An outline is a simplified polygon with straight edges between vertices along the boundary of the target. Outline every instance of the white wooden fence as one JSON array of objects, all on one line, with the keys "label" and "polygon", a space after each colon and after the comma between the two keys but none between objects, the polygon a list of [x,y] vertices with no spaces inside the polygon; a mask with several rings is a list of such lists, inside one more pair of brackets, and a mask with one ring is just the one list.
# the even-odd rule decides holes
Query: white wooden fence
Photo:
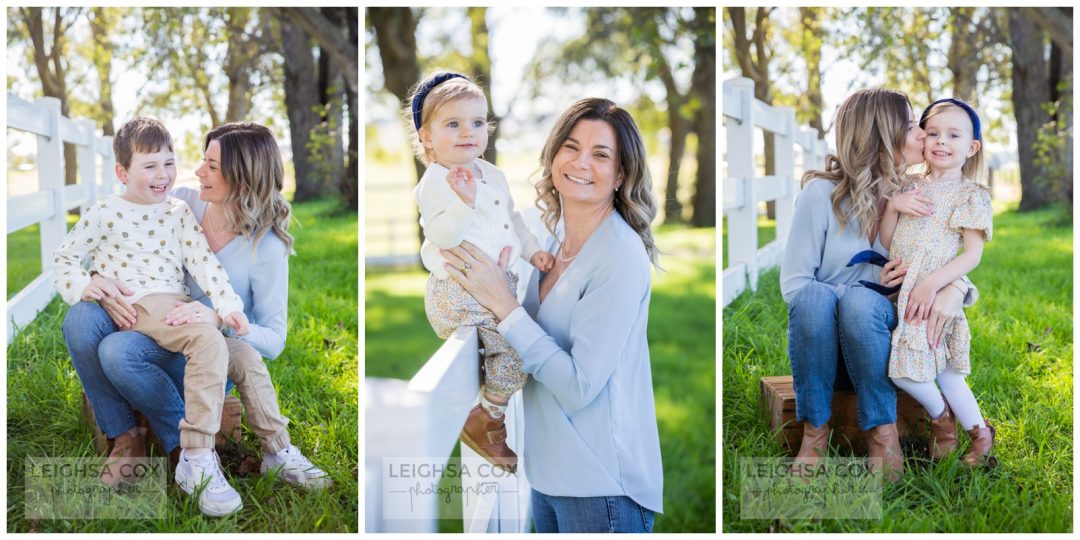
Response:
[{"label": "white wooden fence", "polygon": [[450,491],[461,499],[465,532],[528,532],[530,518],[530,488],[524,473],[524,425],[520,391],[512,398],[507,413],[508,444],[519,456],[517,474],[497,472],[467,446],[461,445],[460,464],[448,463],[468,413],[478,401],[480,386],[479,344],[475,327],[460,327],[410,381],[367,377],[365,381],[366,448],[365,455],[365,531],[370,532],[436,532],[440,508],[448,505],[449,493],[436,491],[443,471],[447,471],[453,485],[460,478],[460,491]]},{"label": "white wooden fence", "polygon": [[[727,220],[727,241],[728,267],[723,272],[723,307],[727,305],[747,287],[756,290],[759,273],[780,262],[791,225],[795,198],[799,190],[800,174],[795,174],[795,146],[802,148],[802,169],[822,167],[828,148],[815,129],[796,126],[794,109],[789,107],[772,107],[754,98],[754,82],[747,78],[734,78],[723,83],[723,113],[726,130],[726,150],[727,173],[722,185],[723,201],[722,211]],[[774,154],[776,175],[755,177],[754,143],[756,127],[775,134]],[[775,200],[776,239],[758,249],[758,225],[759,203]]]},{"label": "white wooden fence", "polygon": [[[87,208],[103,196],[116,192],[119,185],[115,176],[112,137],[96,137],[94,121],[86,119],[74,121],[61,115],[59,99],[44,96],[31,103],[8,92],[7,97],[7,128],[35,134],[37,147],[35,160],[38,176],[38,186],[35,192],[8,198],[7,203],[7,231],[9,235],[36,223],[40,224],[41,274],[8,301],[8,344],[13,340],[17,329],[32,321],[40,311],[46,307],[55,294],[51,267],[53,252],[60,246],[66,233],[66,212],[77,207]],[[64,171],[63,142],[76,145],[79,183],[65,186]],[[98,170],[98,154],[103,158]]]}]

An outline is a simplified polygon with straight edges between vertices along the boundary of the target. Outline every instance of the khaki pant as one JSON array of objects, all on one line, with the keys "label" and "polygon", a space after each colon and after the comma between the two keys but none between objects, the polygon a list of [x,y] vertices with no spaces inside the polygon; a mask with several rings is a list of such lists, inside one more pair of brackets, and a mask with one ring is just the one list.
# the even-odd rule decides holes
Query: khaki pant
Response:
[{"label": "khaki pant", "polygon": [[[494,395],[507,398],[525,385],[528,376],[522,371],[523,363],[517,352],[496,329],[497,323],[493,314],[481,305],[458,283],[452,279],[438,279],[432,274],[428,279],[425,295],[425,308],[430,323],[438,336],[446,340],[460,326],[475,326],[483,349],[482,362],[484,389]],[[507,271],[508,286],[515,291],[518,280],[517,274]]]},{"label": "khaki pant", "polygon": [[239,339],[225,337],[219,329],[207,323],[193,323],[171,327],[163,319],[175,306],[176,302],[191,302],[190,298],[184,295],[152,294],[139,299],[134,306],[138,314],[136,323],[132,330],[145,334],[166,350],[183,353],[187,359],[184,377],[185,416],[180,423],[180,445],[184,448],[212,448],[219,427],[227,377],[232,378],[239,390],[253,430],[259,437],[264,450],[276,453],[290,445],[287,430],[288,419],[282,416],[278,408],[276,394],[261,355],[251,346]]}]

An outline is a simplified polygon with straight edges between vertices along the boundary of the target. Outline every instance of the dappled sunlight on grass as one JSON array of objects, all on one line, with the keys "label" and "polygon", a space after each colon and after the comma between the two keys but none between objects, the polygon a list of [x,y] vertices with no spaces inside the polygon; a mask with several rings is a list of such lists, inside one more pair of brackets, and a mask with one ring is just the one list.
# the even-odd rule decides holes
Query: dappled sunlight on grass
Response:
[{"label": "dappled sunlight on grass", "polygon": [[[189,497],[170,487],[166,519],[155,521],[129,521],[89,520],[78,522],[40,522],[33,525],[22,517],[23,458],[30,456],[94,456],[90,429],[81,422],[81,383],[70,362],[60,327],[67,307],[58,298],[15,338],[7,350],[8,420],[9,498],[8,531],[25,531],[32,526],[48,531],[115,532],[222,532],[311,531],[356,532],[358,521],[358,345],[357,280],[358,240],[356,212],[342,212],[337,202],[322,200],[294,205],[294,211],[305,227],[292,226],[297,255],[290,259],[288,341],[280,357],[267,362],[281,410],[290,420],[289,437],[308,457],[332,476],[335,485],[321,494],[270,483],[268,478],[258,474],[242,476],[230,468],[231,481],[244,498],[244,511],[226,520],[207,520],[201,516]],[[247,423],[241,447],[256,460],[261,456],[260,444]],[[28,259],[8,250],[8,266],[22,264]]]},{"label": "dappled sunlight on grass", "polygon": [[[980,300],[966,311],[972,334],[972,374],[967,378],[985,417],[998,428],[995,451],[1003,464],[995,472],[972,472],[957,467],[954,459],[934,466],[908,460],[909,470],[901,483],[885,490],[885,519],[871,522],[829,521],[785,521],[778,530],[789,532],[1003,532],[1068,531],[1072,529],[1072,449],[1073,374],[1072,227],[1061,220],[1061,208],[1025,213],[1009,211],[995,216],[995,238],[986,245],[980,266],[970,276],[980,291]],[[725,529],[729,532],[770,531],[768,523],[739,520],[737,460],[733,456],[780,456],[781,448],[768,432],[768,424],[758,404],[760,376],[791,374],[787,353],[787,311],[779,292],[777,268],[762,274],[757,292],[740,295],[724,311],[723,401],[724,499]],[[962,447],[967,436],[960,434]]]}]

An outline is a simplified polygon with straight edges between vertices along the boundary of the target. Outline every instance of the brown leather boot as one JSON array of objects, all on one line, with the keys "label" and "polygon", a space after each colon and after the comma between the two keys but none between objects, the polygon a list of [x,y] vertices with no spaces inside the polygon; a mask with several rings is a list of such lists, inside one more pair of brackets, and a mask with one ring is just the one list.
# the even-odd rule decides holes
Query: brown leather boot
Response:
[{"label": "brown leather boot", "polygon": [[492,464],[511,473],[515,473],[517,465],[517,456],[506,443],[507,433],[505,425],[505,415],[494,418],[484,410],[479,403],[470,412],[460,435],[460,440]]},{"label": "brown leather boot", "polygon": [[133,483],[137,477],[134,473],[134,466],[138,460],[147,456],[145,443],[146,428],[134,428],[134,435],[130,432],[122,433],[114,439],[112,450],[107,458],[100,477],[101,482],[108,486],[113,487]]},{"label": "brown leather boot", "polygon": [[983,465],[989,468],[995,468],[998,464],[996,457],[990,455],[996,433],[996,428],[984,420],[985,427],[977,427],[967,431],[972,443],[970,450],[961,460],[967,465],[974,467]]},{"label": "brown leather boot", "polygon": [[799,450],[795,458],[795,464],[815,464],[818,459],[827,455],[830,430],[828,422],[819,427],[812,426],[810,422],[804,420],[802,438]]},{"label": "brown leather boot", "polygon": [[870,466],[871,472],[882,471],[887,482],[897,482],[904,470],[903,455],[899,442],[898,432],[895,423],[876,426],[869,431],[868,445],[869,449],[869,457],[876,460],[871,462]]},{"label": "brown leather boot", "polygon": [[942,414],[936,419],[931,419],[930,432],[929,452],[932,460],[939,460],[957,449],[957,431],[955,418],[947,401],[945,401],[945,408]]}]

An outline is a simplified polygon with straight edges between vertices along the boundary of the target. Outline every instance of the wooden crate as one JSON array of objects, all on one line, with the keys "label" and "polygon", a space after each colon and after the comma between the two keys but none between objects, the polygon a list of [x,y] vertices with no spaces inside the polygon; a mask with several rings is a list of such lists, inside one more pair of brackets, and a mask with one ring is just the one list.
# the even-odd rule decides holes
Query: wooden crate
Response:
[{"label": "wooden crate", "polygon": [[[763,376],[760,381],[761,391],[761,404],[768,417],[770,428],[784,448],[791,454],[797,453],[802,437],[802,422],[795,421],[796,407],[792,376]],[[867,450],[864,433],[859,429],[856,409],[857,399],[854,391],[834,391],[831,417],[829,423],[833,431],[832,444],[849,448],[856,454],[864,454]],[[897,429],[901,438],[929,438],[928,416],[924,408],[908,394],[897,390]]]},{"label": "wooden crate", "polygon": [[[221,446],[227,437],[234,441],[240,441],[242,434],[242,404],[236,396],[230,394],[225,396],[223,405],[220,429],[215,438],[215,446]],[[93,431],[93,437],[95,449],[100,455],[107,455],[110,450],[108,439],[100,429],[98,425],[88,398],[84,392],[82,396],[82,415],[85,422]],[[147,429],[147,443],[156,449],[156,455],[161,456],[166,455],[164,449],[145,416],[140,411],[134,411],[137,427],[143,427]]]}]

